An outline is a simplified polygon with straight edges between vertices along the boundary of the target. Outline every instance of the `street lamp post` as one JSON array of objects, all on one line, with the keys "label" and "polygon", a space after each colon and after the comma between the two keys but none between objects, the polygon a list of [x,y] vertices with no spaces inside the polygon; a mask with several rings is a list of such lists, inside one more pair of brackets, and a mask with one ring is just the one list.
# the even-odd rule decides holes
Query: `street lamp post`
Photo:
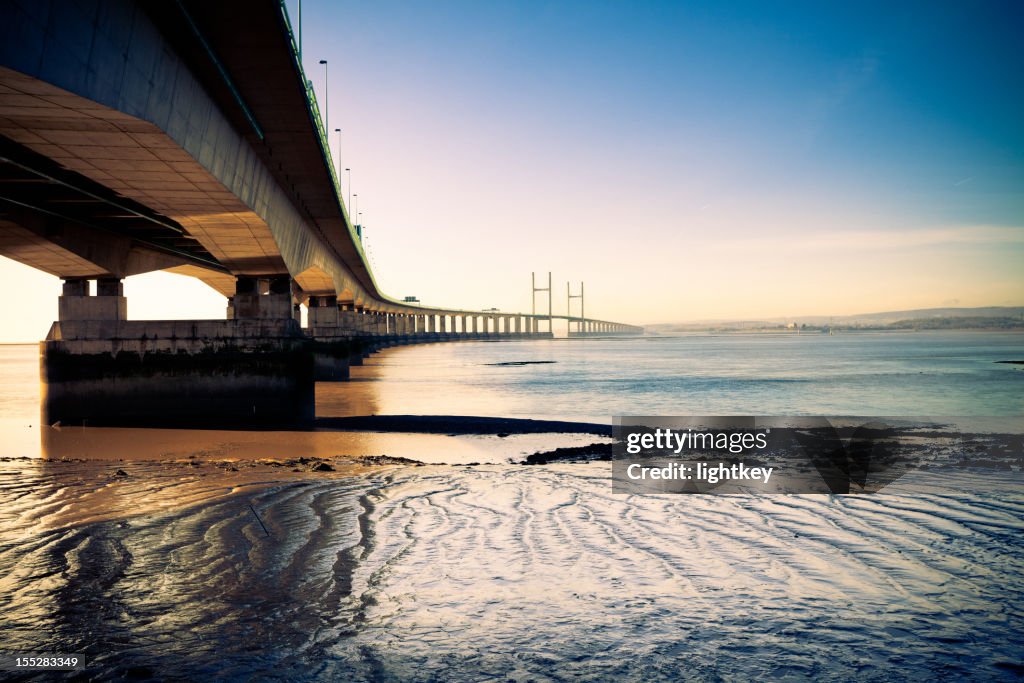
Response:
[{"label": "street lamp post", "polygon": [[336,127],[335,131],[337,134],[337,152],[338,156],[337,161],[338,181],[341,182],[340,175],[341,167],[340,163],[341,151],[341,129]]},{"label": "street lamp post", "polygon": [[346,206],[351,211],[352,194],[351,175],[350,168],[344,168],[347,175],[346,183],[348,194],[348,202]]},{"label": "street lamp post", "polygon": [[329,115],[328,96],[329,98],[328,89],[328,81],[327,60],[322,59],[318,62],[324,66],[324,73],[325,77],[324,86],[324,124],[325,130],[329,130]]}]

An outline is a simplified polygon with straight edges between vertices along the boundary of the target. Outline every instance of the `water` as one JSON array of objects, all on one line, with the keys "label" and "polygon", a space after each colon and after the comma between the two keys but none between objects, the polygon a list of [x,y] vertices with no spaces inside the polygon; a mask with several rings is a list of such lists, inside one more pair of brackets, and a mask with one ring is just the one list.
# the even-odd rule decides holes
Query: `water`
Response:
[{"label": "water", "polygon": [[[874,496],[613,496],[608,463],[527,467],[507,463],[511,454],[565,438],[544,435],[510,445],[495,437],[307,434],[214,433],[165,430],[53,430],[38,427],[36,348],[3,346],[0,350],[0,424],[9,456],[20,447],[48,457],[0,461],[0,625],[7,649],[87,653],[89,679],[165,678],[389,681],[564,680],[1017,680],[1024,672],[1024,472],[1013,470],[917,471]],[[995,361],[1024,359],[1021,334],[941,333],[834,336],[737,336],[442,344],[396,349],[374,356],[348,383],[318,386],[318,414],[464,414],[610,421],[614,414],[809,414],[1013,416],[1024,415],[1024,371]],[[435,463],[478,459],[483,465],[362,466],[321,474],[237,461],[249,455],[361,452],[374,448]],[[141,461],[52,459],[84,451],[97,455],[142,453]]]},{"label": "water", "polygon": [[[996,363],[1001,360],[1024,360],[1024,335],[1015,333],[942,332],[829,335],[738,335],[555,340],[526,342],[441,344],[413,347],[379,357],[377,378],[385,383],[374,399],[377,410],[383,414],[434,413],[502,415],[610,422],[613,415],[848,415],[1003,416],[1024,415],[1024,371],[1018,366]],[[331,412],[328,398],[322,402],[321,414]],[[521,360],[527,365],[500,365]],[[345,391],[343,385],[325,389]]]},{"label": "water", "polygon": [[[1024,416],[1024,366],[996,363],[1002,360],[1024,360],[1024,335],[1017,333],[931,332],[828,335],[738,335],[445,343],[392,349],[371,357],[363,368],[353,368],[353,382],[317,386],[318,416],[430,414],[504,416],[610,422],[615,415],[807,415]],[[2,455],[39,456],[45,428],[39,424],[38,348],[33,345],[0,347],[0,427],[4,436]],[[46,434],[58,456],[94,455],[113,439],[110,432],[81,430],[69,438],[66,432]],[[293,455],[326,452],[345,444],[320,435],[278,439],[280,453]],[[205,449],[223,449],[224,437],[215,443],[193,432],[180,439],[148,429],[148,439],[160,433],[161,452],[185,450],[199,438]],[[230,452],[251,450],[255,444],[236,433]],[[99,433],[99,446],[78,453],[72,442],[90,442]],[[366,445],[370,452],[393,449],[391,440]],[[488,458],[479,448],[465,453],[465,458]]]}]

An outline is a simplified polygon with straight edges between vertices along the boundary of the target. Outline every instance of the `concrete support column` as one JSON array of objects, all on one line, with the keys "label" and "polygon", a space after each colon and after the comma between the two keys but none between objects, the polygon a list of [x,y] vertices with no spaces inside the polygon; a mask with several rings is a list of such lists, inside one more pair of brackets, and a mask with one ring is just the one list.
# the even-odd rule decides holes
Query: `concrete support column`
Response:
[{"label": "concrete support column", "polygon": [[236,279],[236,291],[231,303],[234,319],[285,319],[294,317],[294,304],[292,292],[292,281],[288,275],[263,278],[241,276]]},{"label": "concrete support column", "polygon": [[95,296],[89,295],[89,281],[82,279],[70,279],[64,281],[58,303],[58,321],[85,320],[101,320],[120,321],[127,320],[127,301],[123,294],[123,285],[121,279],[98,279]]},{"label": "concrete support column", "polygon": [[323,297],[311,296],[308,303],[307,318],[307,327],[311,329],[331,327],[335,327],[339,326],[339,309],[336,301],[336,297],[331,296]]}]

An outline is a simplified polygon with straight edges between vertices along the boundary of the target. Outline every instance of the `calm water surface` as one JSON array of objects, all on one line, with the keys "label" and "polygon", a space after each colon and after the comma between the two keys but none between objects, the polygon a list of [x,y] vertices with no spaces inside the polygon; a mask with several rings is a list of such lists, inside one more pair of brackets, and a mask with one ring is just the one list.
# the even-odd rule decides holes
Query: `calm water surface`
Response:
[{"label": "calm water surface", "polygon": [[[807,415],[1024,416],[1024,366],[996,363],[1001,360],[1024,360],[1024,333],[929,332],[840,335],[738,335],[504,342],[469,342],[434,344],[393,349],[372,356],[364,367],[353,368],[353,382],[317,385],[317,411],[320,416],[387,414],[485,415],[581,420],[610,423],[614,415]],[[3,455],[39,455],[42,440],[39,418],[38,348],[34,345],[0,347],[0,429],[3,435]],[[55,455],[75,455],[76,441],[93,456],[111,436],[100,433],[98,448],[92,445],[94,431],[50,435]],[[341,444],[326,436],[274,440],[283,454],[296,455],[330,451]],[[180,451],[198,440],[207,451],[218,446],[191,433],[184,441],[156,431],[157,452]],[[263,437],[247,438],[236,433],[231,453],[257,447]],[[477,449],[465,457],[475,460],[485,455]]]},{"label": "calm water surface", "polygon": [[[375,401],[379,413],[419,413],[480,414],[579,419],[609,422],[614,415],[1024,415],[1024,373],[1019,366],[996,363],[1001,360],[1024,360],[1024,333],[941,332],[838,335],[733,335],[443,344],[414,347],[380,355],[374,377],[383,381]],[[322,399],[321,412],[330,413],[330,402]],[[501,365],[518,360],[527,365]]]}]

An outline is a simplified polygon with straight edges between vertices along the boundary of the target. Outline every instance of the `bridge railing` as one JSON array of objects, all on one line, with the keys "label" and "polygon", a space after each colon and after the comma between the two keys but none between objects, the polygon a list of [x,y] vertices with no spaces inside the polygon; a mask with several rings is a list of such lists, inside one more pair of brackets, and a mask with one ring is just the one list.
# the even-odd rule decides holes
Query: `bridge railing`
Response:
[{"label": "bridge railing", "polygon": [[280,8],[290,43],[294,61],[297,66],[305,91],[308,111],[316,129],[323,157],[349,232],[368,270],[369,262],[366,256],[343,197],[344,196],[331,152],[329,142],[328,132],[325,127],[312,81],[306,77],[301,58],[301,52],[289,17],[285,0],[280,0]]}]

